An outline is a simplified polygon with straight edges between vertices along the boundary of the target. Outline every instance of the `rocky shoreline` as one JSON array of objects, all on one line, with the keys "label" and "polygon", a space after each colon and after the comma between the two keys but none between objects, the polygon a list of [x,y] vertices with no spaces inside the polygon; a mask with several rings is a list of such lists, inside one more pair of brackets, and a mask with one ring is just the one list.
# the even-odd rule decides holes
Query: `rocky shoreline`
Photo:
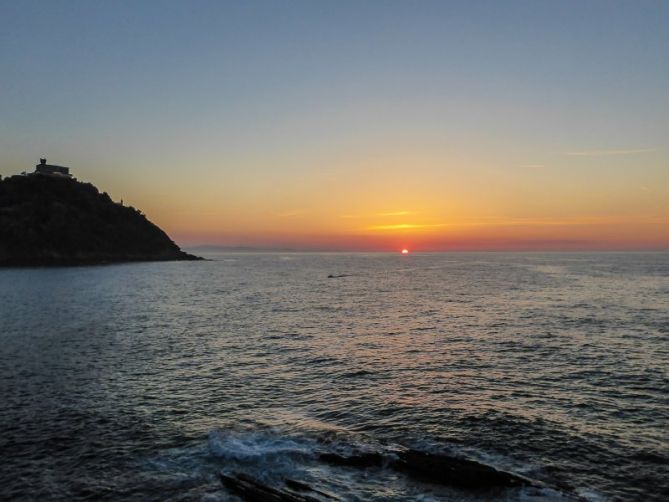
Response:
[{"label": "rocky shoreline", "polygon": [[[441,453],[431,453],[410,449],[397,451],[389,456],[379,452],[370,452],[355,454],[348,456],[335,453],[321,453],[317,459],[324,463],[354,469],[389,469],[416,482],[455,488],[469,492],[496,498],[503,498],[504,490],[525,488],[539,490],[550,487],[540,481],[528,478],[521,475],[500,470],[492,466],[467,458]],[[326,492],[305,482],[289,478],[283,479],[283,486],[276,486],[242,472],[220,472],[220,482],[229,490],[247,501],[302,502],[324,502],[343,499],[336,494]],[[582,496],[555,488],[553,492],[563,500],[581,501]]]}]

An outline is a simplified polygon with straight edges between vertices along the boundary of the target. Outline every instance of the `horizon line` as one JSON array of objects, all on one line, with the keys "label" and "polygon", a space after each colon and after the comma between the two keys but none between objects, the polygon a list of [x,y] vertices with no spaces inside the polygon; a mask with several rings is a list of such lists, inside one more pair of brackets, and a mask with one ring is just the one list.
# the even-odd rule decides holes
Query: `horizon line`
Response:
[{"label": "horizon line", "polygon": [[[522,247],[514,248],[506,248],[494,247],[486,248],[436,249],[432,248],[420,249],[409,249],[411,254],[464,253],[492,252],[497,253],[620,253],[669,253],[669,246],[664,247],[612,248],[550,248],[542,249]],[[202,244],[200,245],[185,245],[181,246],[184,250],[204,252],[208,251],[233,252],[241,253],[245,252],[286,253],[354,253],[397,254],[401,252],[402,248],[392,249],[329,248],[297,248],[274,246],[230,246]]]}]

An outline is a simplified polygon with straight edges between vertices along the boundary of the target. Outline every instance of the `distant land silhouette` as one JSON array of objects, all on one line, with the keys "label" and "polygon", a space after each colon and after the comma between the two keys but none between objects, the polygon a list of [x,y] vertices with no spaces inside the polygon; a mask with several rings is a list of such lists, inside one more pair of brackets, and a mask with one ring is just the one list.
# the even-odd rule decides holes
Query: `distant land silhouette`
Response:
[{"label": "distant land silhouette", "polygon": [[13,176],[0,180],[0,266],[35,266],[78,265],[138,261],[197,260],[202,258],[184,252],[170,239],[166,233],[147,219],[139,210],[114,202],[107,193],[100,193],[94,185],[78,181],[70,176],[67,168],[46,165],[46,159],[41,159],[34,173]]}]

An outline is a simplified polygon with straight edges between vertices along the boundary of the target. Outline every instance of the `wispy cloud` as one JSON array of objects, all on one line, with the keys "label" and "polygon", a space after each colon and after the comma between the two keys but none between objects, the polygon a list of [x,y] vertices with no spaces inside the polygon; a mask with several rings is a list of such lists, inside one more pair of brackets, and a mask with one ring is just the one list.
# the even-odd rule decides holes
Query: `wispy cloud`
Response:
[{"label": "wispy cloud", "polygon": [[564,155],[573,156],[607,156],[630,155],[640,154],[645,153],[652,152],[656,150],[655,148],[647,148],[643,149],[623,149],[601,150],[572,151],[563,152]]},{"label": "wispy cloud", "polygon": [[546,166],[543,164],[524,164],[526,165],[521,165],[518,167],[525,168],[542,168]]},{"label": "wispy cloud", "polygon": [[307,212],[303,209],[291,209],[289,210],[283,211],[275,214],[275,217],[282,218],[289,218],[301,215]]},{"label": "wispy cloud", "polygon": [[418,213],[410,211],[395,211],[393,212],[380,212],[372,214],[346,214],[340,215],[340,218],[349,219],[371,218],[376,217],[388,217],[401,216],[414,215]]},{"label": "wispy cloud", "polygon": [[409,211],[398,211],[394,212],[380,212],[375,214],[375,216],[385,217],[398,216],[404,216],[414,214],[416,214]]},{"label": "wispy cloud", "polygon": [[614,225],[636,223],[645,224],[669,223],[666,217],[661,217],[649,215],[627,215],[593,216],[582,215],[582,216],[548,218],[502,218],[498,217],[466,219],[462,219],[447,223],[420,224],[408,223],[369,226],[362,229],[368,231],[389,231],[412,230],[422,230],[448,227],[448,231],[465,228],[480,227],[518,227],[585,226]]},{"label": "wispy cloud", "polygon": [[639,214],[641,215],[619,215],[597,216],[582,215],[569,217],[561,217],[549,218],[551,217],[506,218],[494,217],[463,220],[449,224],[448,227],[503,226],[509,227],[518,226],[577,226],[600,225],[615,225],[623,223],[655,223],[668,221],[666,217]]},{"label": "wispy cloud", "polygon": [[366,230],[408,230],[430,228],[441,227],[449,225],[445,223],[431,224],[414,224],[404,223],[402,224],[382,225],[378,225],[366,227]]}]

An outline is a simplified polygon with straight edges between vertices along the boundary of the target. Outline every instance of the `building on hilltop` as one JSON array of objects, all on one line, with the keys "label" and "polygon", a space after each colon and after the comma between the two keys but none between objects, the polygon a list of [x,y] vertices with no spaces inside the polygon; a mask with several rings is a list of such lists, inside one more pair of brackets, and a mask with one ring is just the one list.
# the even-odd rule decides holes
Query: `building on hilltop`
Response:
[{"label": "building on hilltop", "polygon": [[40,158],[40,163],[36,165],[35,169],[34,174],[50,175],[71,177],[68,167],[53,165],[46,164],[47,158]]}]

